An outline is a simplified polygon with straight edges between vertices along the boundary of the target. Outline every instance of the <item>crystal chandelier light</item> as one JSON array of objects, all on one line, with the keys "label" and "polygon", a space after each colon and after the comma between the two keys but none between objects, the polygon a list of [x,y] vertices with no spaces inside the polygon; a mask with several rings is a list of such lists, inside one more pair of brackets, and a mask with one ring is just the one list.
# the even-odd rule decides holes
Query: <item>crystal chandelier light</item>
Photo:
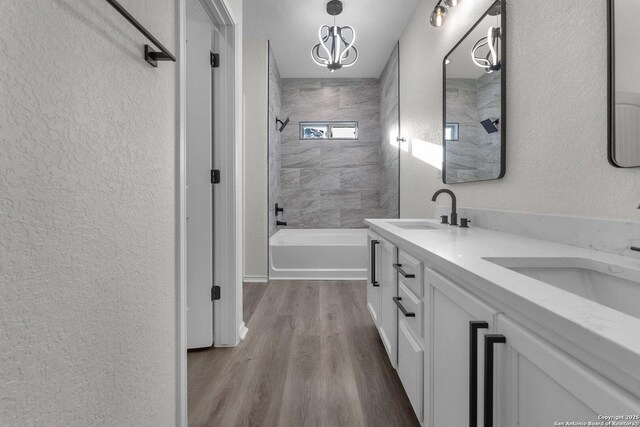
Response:
[{"label": "crystal chandelier light", "polygon": [[311,50],[311,56],[315,63],[321,66],[325,66],[332,72],[343,67],[348,67],[354,65],[357,60],[358,54],[357,50],[354,45],[356,36],[355,31],[352,27],[348,26],[339,27],[335,24],[335,17],[341,13],[343,9],[342,2],[338,0],[332,0],[327,3],[327,14],[334,16],[334,22],[333,26],[325,25],[321,26],[318,33],[319,41]]}]

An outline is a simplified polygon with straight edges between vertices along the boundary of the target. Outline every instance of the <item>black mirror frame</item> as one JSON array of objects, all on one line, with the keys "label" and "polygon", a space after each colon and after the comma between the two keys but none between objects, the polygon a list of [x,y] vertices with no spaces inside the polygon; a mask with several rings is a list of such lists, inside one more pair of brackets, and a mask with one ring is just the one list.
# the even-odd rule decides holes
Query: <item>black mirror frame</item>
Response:
[{"label": "black mirror frame", "polygon": [[[507,66],[506,55],[507,35],[506,4],[506,0],[496,0],[467,32],[458,42],[445,56],[442,63],[443,71],[442,95],[443,99],[442,120],[442,141],[443,151],[442,180],[445,185],[460,184],[489,181],[501,179],[505,176],[506,168],[506,115],[506,84],[507,74],[506,70]],[[446,126],[446,60],[464,40],[484,19],[495,6],[501,4],[501,45],[500,49],[501,59],[501,113],[500,122],[501,128],[500,143],[501,147],[500,172],[496,178],[455,183],[457,182],[450,183],[446,181],[446,140],[444,130]]]},{"label": "black mirror frame", "polygon": [[608,62],[607,73],[607,86],[608,90],[607,96],[608,108],[608,145],[607,154],[609,163],[614,167],[627,169],[640,167],[640,165],[634,166],[622,166],[617,163],[615,157],[615,38],[614,34],[615,28],[615,12],[614,0],[607,0],[607,43],[608,47],[607,58]]}]

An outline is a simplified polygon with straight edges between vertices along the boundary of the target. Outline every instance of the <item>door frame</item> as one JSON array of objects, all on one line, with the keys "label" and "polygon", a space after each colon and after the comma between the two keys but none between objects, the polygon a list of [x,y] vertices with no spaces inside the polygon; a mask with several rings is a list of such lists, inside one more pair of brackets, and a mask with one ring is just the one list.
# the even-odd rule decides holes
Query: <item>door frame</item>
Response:
[{"label": "door frame", "polygon": [[[242,39],[241,16],[234,17],[227,5],[228,0],[199,0],[220,35],[218,43],[220,58],[220,67],[216,69],[216,78],[214,82],[214,139],[218,148],[214,168],[221,169],[221,183],[215,185],[214,204],[221,207],[215,212],[214,245],[215,266],[214,279],[221,288],[221,299],[214,302],[214,347],[236,346],[248,331],[242,319],[242,230],[240,226],[242,217],[242,104],[241,71]],[[178,0],[178,34],[179,42],[178,55],[179,65],[177,91],[178,95],[178,137],[176,179],[176,251],[177,255],[176,276],[176,425],[186,426],[188,418],[187,395],[187,345],[186,216],[186,24],[187,0]]]}]

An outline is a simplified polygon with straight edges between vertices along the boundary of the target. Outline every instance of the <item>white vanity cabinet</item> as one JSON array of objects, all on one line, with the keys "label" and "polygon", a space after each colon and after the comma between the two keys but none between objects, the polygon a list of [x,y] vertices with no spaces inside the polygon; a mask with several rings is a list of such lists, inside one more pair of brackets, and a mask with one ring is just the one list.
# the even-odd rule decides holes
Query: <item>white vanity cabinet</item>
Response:
[{"label": "white vanity cabinet", "polygon": [[498,312],[484,303],[448,279],[426,267],[424,277],[428,317],[425,324],[428,329],[429,341],[426,365],[432,368],[425,374],[425,387],[427,391],[425,400],[428,416],[426,424],[432,426],[467,427],[474,424],[470,420],[476,420],[478,425],[482,425],[482,398],[481,387],[483,383],[483,349],[484,334],[494,332],[494,317]]},{"label": "white vanity cabinet", "polygon": [[573,421],[585,423],[603,421],[598,419],[598,415],[633,415],[640,416],[640,397],[633,396],[538,335],[524,328],[503,314],[498,316],[496,328],[499,336],[504,337],[505,342],[494,344],[494,360],[487,360],[489,366],[493,365],[495,384],[493,392],[494,426],[507,427],[515,426],[526,427],[553,426],[555,422]]},{"label": "white vanity cabinet", "polygon": [[[619,371],[588,342],[581,348],[573,337],[562,338],[561,331],[550,331],[535,319],[546,314],[545,307],[527,306],[526,313],[505,302],[504,295],[493,296],[490,288],[470,281],[474,276],[451,265],[452,259],[442,263],[433,251],[420,257],[408,253],[416,247],[404,248],[406,236],[394,243],[393,235],[380,230],[386,239],[370,234],[378,243],[371,247],[373,280],[369,281],[367,296],[369,307],[391,361],[397,372],[418,419],[422,425],[432,427],[536,427],[560,425],[567,422],[583,423],[603,421],[599,416],[640,416],[640,397],[626,391],[636,383],[630,378],[623,389],[621,381],[626,371]],[[372,286],[377,280],[379,287]]]}]

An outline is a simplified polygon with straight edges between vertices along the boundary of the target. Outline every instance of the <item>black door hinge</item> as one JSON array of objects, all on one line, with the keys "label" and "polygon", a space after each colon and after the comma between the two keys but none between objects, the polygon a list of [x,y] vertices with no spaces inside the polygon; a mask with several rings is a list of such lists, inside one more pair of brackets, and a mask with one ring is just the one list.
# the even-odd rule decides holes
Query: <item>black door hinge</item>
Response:
[{"label": "black door hinge", "polygon": [[220,286],[217,286],[213,285],[211,291],[211,301],[220,300],[221,296],[221,290]]},{"label": "black door hinge", "polygon": [[216,53],[210,52],[210,59],[211,67],[214,68],[218,68],[220,65],[220,58],[218,53]]},{"label": "black door hinge", "polygon": [[217,184],[221,182],[220,170],[212,169],[211,172],[211,183],[213,184]]}]

